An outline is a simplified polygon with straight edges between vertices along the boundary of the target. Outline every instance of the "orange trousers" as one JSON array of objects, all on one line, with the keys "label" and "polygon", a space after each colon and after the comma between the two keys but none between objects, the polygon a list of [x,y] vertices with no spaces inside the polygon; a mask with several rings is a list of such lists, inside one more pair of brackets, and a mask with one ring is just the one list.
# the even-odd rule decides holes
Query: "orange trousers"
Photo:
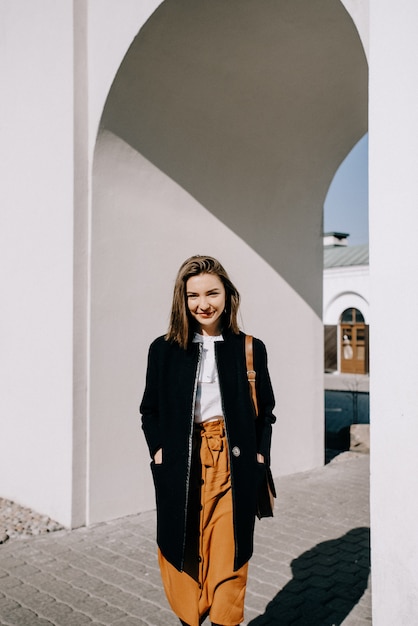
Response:
[{"label": "orange trousers", "polygon": [[190,494],[191,512],[195,501],[196,516],[189,521],[186,539],[186,559],[185,570],[180,572],[164,558],[160,550],[158,551],[159,563],[165,592],[171,607],[176,615],[190,626],[198,626],[209,613],[212,623],[224,626],[236,626],[244,620],[244,605],[248,568],[248,562],[237,571],[233,570],[235,548],[233,523],[232,495],[227,442],[222,419],[196,425],[194,437],[194,484],[198,486],[193,493],[193,482]]}]

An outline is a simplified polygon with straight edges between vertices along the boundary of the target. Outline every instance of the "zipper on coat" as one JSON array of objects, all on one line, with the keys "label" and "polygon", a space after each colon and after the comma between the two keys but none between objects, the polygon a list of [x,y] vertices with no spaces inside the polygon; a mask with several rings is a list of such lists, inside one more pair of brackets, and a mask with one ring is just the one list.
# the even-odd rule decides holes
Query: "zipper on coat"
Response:
[{"label": "zipper on coat", "polygon": [[232,464],[231,449],[229,434],[225,409],[223,399],[223,395],[221,378],[219,375],[218,361],[217,346],[215,342],[215,360],[218,373],[219,387],[220,389],[221,405],[224,418],[224,425],[227,442],[228,450],[228,456],[230,472],[231,488],[231,493],[233,509],[233,522],[234,544],[234,568],[235,566],[235,561],[237,560],[238,552],[238,546],[236,525],[234,520],[235,516],[235,511],[234,492]]},{"label": "zipper on coat", "polygon": [[181,570],[182,572],[184,567],[187,521],[187,517],[189,497],[189,490],[191,470],[192,455],[194,422],[195,409],[199,374],[203,349],[201,342],[198,345],[198,356],[195,374],[195,379],[193,391],[192,404],[189,438],[188,457],[188,461],[186,483],[185,514],[185,523],[184,530],[182,554]]}]

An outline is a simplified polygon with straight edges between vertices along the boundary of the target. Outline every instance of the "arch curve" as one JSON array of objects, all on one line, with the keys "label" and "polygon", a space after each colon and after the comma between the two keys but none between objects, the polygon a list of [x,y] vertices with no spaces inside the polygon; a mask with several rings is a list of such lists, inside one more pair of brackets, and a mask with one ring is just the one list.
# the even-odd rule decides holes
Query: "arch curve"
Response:
[{"label": "arch curve", "polygon": [[[208,210],[236,233],[278,272],[319,315],[322,306],[320,294],[302,267],[294,258],[294,246],[303,246],[305,262],[311,267],[320,267],[321,259],[316,240],[321,229],[323,201],[337,166],[367,129],[367,64],[357,31],[342,4],[319,0],[314,4],[308,0],[272,3],[266,0],[242,2],[202,2],[165,0],[152,15],[133,42],[115,78],[104,109],[101,126],[123,140],[180,185]],[[300,228],[301,218],[305,224],[304,234]]]},{"label": "arch curve", "polygon": [[346,309],[353,308],[358,309],[363,315],[365,323],[369,325],[369,303],[365,297],[356,292],[348,290],[337,294],[328,304],[324,312],[324,325],[339,325],[341,315]]},{"label": "arch curve", "polygon": [[[137,33],[115,77],[106,102],[95,149],[92,192],[90,397],[89,522],[93,522],[153,507],[153,493],[147,465],[147,453],[138,428],[135,408],[139,403],[149,341],[165,331],[174,274],[183,259],[195,253],[212,254],[222,261],[242,293],[242,327],[268,343],[271,374],[282,414],[293,418],[282,420],[277,429],[273,469],[276,475],[307,469],[323,463],[323,393],[318,393],[323,381],[322,282],[322,215],[324,198],[337,166],[367,129],[367,64],[357,31],[342,4],[327,1],[211,0],[164,0]],[[297,407],[293,407],[300,378],[310,381]],[[139,476],[140,485],[126,480],[127,476]],[[310,328],[308,341],[300,328]]]}]

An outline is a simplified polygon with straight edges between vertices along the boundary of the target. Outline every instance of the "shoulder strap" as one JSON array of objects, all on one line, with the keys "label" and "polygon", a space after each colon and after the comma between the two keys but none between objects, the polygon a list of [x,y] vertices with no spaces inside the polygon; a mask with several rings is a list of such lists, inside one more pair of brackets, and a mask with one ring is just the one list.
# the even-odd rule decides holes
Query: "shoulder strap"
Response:
[{"label": "shoulder strap", "polygon": [[258,407],[256,391],[256,373],[254,369],[253,360],[253,337],[249,335],[245,335],[245,346],[246,362],[247,376],[250,387],[251,395],[253,403],[256,416],[258,416]]}]

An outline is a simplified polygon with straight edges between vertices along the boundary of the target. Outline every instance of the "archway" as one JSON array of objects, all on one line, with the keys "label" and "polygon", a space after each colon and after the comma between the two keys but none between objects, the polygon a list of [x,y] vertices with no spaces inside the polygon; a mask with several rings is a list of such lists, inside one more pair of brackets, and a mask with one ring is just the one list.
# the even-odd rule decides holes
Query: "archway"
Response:
[{"label": "archway", "polygon": [[[335,170],[347,152],[367,130],[367,66],[359,36],[347,12],[340,3],[299,1],[235,0],[228,2],[164,1],[138,33],[119,70],[106,103],[96,149],[93,194],[92,248],[92,309],[90,439],[90,522],[152,506],[152,492],[148,487],[145,445],[139,460],[140,436],[136,434],[137,418],[132,409],[139,399],[147,343],[165,330],[174,271],[187,255],[204,251],[221,257],[243,293],[243,326],[269,343],[272,377],[280,403],[273,471],[282,474],[320,465],[323,457],[322,340],[322,210],[324,198]],[[142,494],[138,494],[137,484],[122,488],[128,470],[144,478]],[[259,310],[267,295],[268,305]]]}]

